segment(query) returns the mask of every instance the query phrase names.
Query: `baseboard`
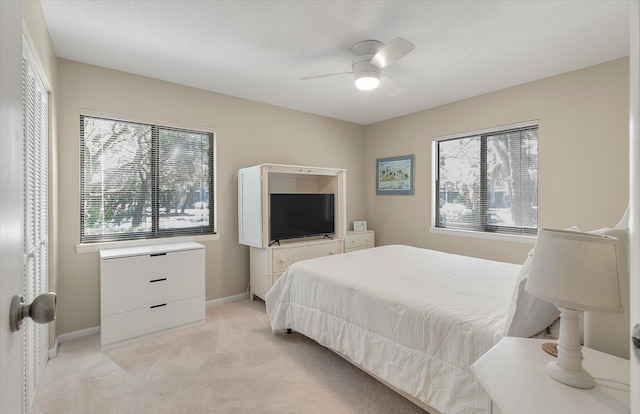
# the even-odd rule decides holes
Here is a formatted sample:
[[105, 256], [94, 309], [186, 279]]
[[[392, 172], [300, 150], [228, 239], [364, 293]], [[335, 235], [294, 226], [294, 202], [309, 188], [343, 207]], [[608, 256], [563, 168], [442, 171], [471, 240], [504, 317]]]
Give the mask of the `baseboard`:
[[[97, 326], [63, 334], [56, 337], [53, 348], [49, 349], [48, 354], [50, 359], [57, 356], [59, 345], [64, 342], [88, 336], [100, 333], [100, 326]], [[248, 293], [238, 294], [205, 302], [206, 307], [214, 306], [246, 299], [250, 296]]]
[[65, 333], [57, 336], [54, 343], [54, 346], [51, 350], [50, 348], [48, 353], [50, 358], [57, 356], [58, 349], [60, 344], [64, 342], [88, 336], [100, 333], [100, 328], [101, 327], [97, 326], [68, 333]]
[[232, 302], [243, 300], [249, 298], [249, 293], [241, 293], [243, 294], [239, 294], [213, 300], [205, 302], [207, 307], [219, 305]]
[[48, 359], [51, 359], [56, 357], [58, 352], [59, 346], [60, 344], [59, 337], [56, 337], [52, 348], [48, 350]]

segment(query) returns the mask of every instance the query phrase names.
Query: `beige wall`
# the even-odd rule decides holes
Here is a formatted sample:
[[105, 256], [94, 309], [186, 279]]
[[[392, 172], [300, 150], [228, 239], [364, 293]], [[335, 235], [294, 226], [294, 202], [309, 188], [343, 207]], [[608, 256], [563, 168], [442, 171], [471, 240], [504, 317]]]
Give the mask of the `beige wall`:
[[[57, 100], [57, 60], [54, 48], [50, 38], [42, 10], [39, 1], [22, 1], [21, 4], [24, 35], [35, 58], [41, 78], [49, 92], [49, 233], [49, 291], [57, 291], [58, 256], [57, 245], [57, 232], [58, 228], [57, 219], [57, 143]], [[54, 320], [49, 326], [50, 343], [52, 344], [57, 334], [56, 329], [56, 323]]]
[[[431, 163], [432, 140], [437, 137], [537, 119], [539, 123], [539, 221], [540, 227], [563, 228], [574, 225], [586, 230], [615, 225], [622, 216], [628, 203], [628, 57], [573, 72], [522, 85], [372, 125], [366, 127], [365, 165], [366, 216], [379, 244], [401, 243], [479, 257], [521, 263], [532, 246], [527, 244], [485, 240], [430, 233], [432, 168]], [[375, 159], [415, 153], [415, 196], [376, 196], [375, 191]]]
[[59, 149], [59, 232], [58, 335], [99, 325], [99, 261], [97, 253], [77, 254], [75, 248], [80, 236], [79, 159], [79, 114], [84, 109], [163, 123], [217, 129], [217, 217], [220, 240], [202, 243], [206, 246], [206, 300], [212, 300], [246, 292], [249, 278], [249, 248], [238, 244], [237, 221], [237, 169], [265, 162], [272, 163], [347, 168], [347, 188], [349, 192], [347, 219], [351, 221], [361, 217], [364, 211], [362, 185], [364, 130], [362, 126], [285, 109], [66, 60], [58, 60], [59, 111], [58, 115]]
[[[74, 247], [79, 241], [79, 116], [82, 109], [162, 122], [214, 128], [218, 131], [218, 229], [222, 239], [205, 243], [207, 250], [206, 299], [211, 300], [245, 292], [248, 281], [248, 249], [237, 244], [237, 205], [236, 176], [238, 168], [265, 162], [346, 168], [348, 172], [348, 222], [363, 219], [375, 230], [378, 244], [401, 243], [516, 263], [522, 262], [531, 245], [434, 234], [429, 232], [431, 208], [431, 143], [435, 137], [537, 119], [540, 127], [539, 181], [540, 225], [544, 227], [566, 227], [574, 225], [589, 229], [613, 225], [623, 213], [628, 201], [628, 58], [610, 62], [365, 127], [70, 61], [58, 60], [59, 210], [58, 258], [59, 262], [58, 292], [59, 298], [58, 334], [99, 326], [99, 266], [97, 253], [77, 254]], [[377, 158], [415, 153], [415, 196], [375, 196], [375, 162]]]

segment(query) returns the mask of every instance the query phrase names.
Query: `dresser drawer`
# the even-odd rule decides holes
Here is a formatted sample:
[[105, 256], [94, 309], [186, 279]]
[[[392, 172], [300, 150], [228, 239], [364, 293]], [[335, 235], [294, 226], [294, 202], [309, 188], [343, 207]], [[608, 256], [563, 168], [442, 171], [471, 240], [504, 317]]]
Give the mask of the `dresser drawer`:
[[113, 285], [106, 283], [101, 286], [101, 315], [110, 315], [178, 300], [192, 297], [201, 296], [205, 288], [204, 280], [201, 275], [188, 273], [182, 274], [175, 273], [164, 277], [149, 280], [137, 281], [133, 283]]
[[366, 248], [370, 248], [375, 247], [375, 233], [372, 231], [368, 231], [364, 232], [349, 232], [345, 240], [345, 251], [352, 251]]
[[205, 307], [204, 296], [167, 303], [161, 306], [147, 308], [101, 317], [101, 342], [103, 347], [128, 339], [157, 332], [177, 326], [204, 320], [205, 314]]
[[335, 254], [342, 253], [341, 249], [340, 240], [325, 242], [307, 245], [302, 245], [298, 244], [294, 247], [285, 246], [271, 249], [272, 259], [272, 269], [274, 273], [284, 270], [294, 263], [303, 260], [331, 255]]
[[161, 279], [171, 275], [189, 276], [194, 275], [201, 276], [201, 267], [204, 262], [204, 249], [167, 252], [106, 259], [101, 260], [101, 266], [102, 284], [110, 286], [129, 285], [136, 283], [148, 283], [152, 280]]
[[277, 281], [284, 273], [284, 271], [280, 271], [282, 272], [278, 272], [271, 275], [271, 286], [273, 286]]

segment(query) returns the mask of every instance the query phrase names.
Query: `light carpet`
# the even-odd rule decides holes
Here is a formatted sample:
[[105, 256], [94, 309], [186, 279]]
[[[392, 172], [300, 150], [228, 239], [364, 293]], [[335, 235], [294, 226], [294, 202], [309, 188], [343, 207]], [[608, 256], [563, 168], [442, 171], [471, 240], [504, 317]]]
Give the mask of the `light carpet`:
[[426, 412], [332, 352], [300, 334], [272, 334], [263, 302], [244, 300], [207, 308], [204, 324], [100, 352], [99, 334], [62, 343], [57, 357], [49, 361], [36, 398], [36, 414], [89, 413], [309, 413], [365, 413], [369, 414], [408, 413]]

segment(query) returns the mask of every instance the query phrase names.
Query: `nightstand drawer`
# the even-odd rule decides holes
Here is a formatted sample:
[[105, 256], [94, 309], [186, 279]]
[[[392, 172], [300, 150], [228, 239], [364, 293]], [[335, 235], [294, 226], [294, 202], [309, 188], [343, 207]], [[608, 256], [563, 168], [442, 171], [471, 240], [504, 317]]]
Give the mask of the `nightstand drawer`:
[[365, 231], [363, 232], [348, 232], [345, 241], [345, 252], [353, 251], [362, 249], [375, 247], [375, 231]]

